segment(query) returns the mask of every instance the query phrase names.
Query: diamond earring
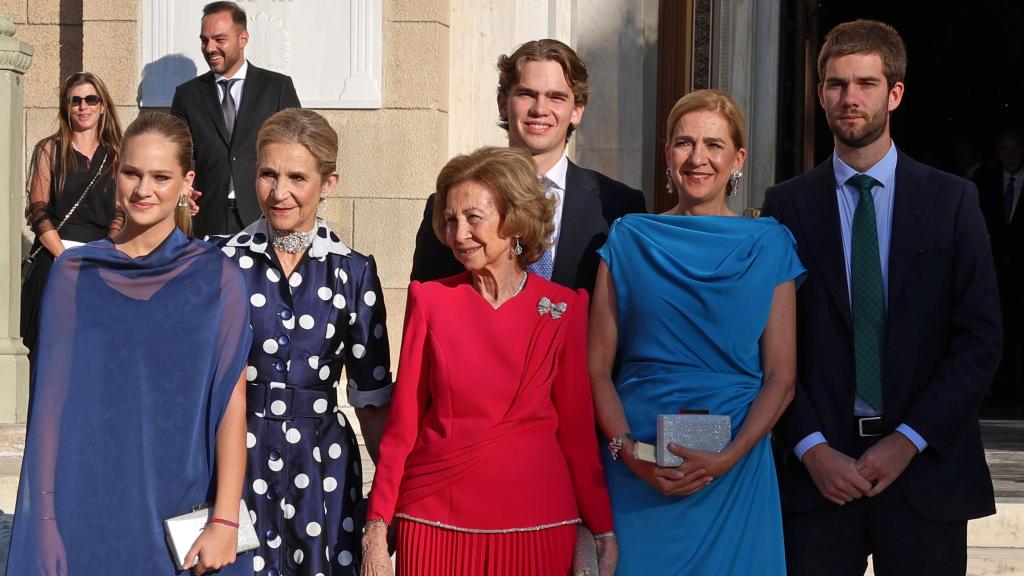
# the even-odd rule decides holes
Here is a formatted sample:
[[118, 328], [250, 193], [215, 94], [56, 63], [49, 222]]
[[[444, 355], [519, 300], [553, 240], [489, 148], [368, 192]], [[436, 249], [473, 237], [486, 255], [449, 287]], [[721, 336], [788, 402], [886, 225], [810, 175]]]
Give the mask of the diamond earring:
[[728, 196], [732, 196], [738, 193], [740, 189], [740, 182], [743, 175], [742, 172], [734, 171], [730, 175], [726, 192]]
[[674, 189], [672, 180], [671, 175], [671, 170], [667, 167], [665, 171], [666, 181], [665, 188], [667, 194], [673, 194], [675, 190]]

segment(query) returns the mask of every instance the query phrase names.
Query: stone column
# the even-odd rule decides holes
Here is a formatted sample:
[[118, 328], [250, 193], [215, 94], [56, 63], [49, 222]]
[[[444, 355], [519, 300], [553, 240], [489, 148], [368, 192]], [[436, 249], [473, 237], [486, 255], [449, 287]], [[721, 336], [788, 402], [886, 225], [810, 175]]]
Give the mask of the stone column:
[[27, 350], [20, 339], [20, 261], [22, 254], [21, 233], [24, 209], [23, 143], [24, 135], [24, 120], [23, 103], [24, 75], [32, 61], [33, 51], [31, 46], [14, 38], [15, 27], [10, 18], [0, 15], [0, 272], [0, 380], [0, 423], [24, 422], [27, 417], [28, 389], [28, 367]]

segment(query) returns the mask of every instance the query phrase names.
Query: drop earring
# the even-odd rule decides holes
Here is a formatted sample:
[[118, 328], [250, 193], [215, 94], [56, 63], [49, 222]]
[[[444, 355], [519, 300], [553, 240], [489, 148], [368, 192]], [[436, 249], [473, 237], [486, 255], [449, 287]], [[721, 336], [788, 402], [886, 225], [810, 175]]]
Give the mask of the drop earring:
[[520, 256], [523, 252], [523, 248], [519, 240], [519, 236], [515, 236], [515, 246], [513, 251], [515, 255], [516, 256]]
[[177, 208], [182, 208], [189, 209], [189, 202], [188, 193], [180, 194], [177, 203]]
[[665, 171], [666, 180], [665, 189], [666, 189], [666, 193], [671, 194], [675, 192], [671, 176], [671, 170], [667, 167]]
[[742, 176], [742, 172], [735, 171], [730, 174], [729, 180], [729, 185], [727, 191], [727, 196], [732, 196], [738, 193], [740, 189], [740, 184]]

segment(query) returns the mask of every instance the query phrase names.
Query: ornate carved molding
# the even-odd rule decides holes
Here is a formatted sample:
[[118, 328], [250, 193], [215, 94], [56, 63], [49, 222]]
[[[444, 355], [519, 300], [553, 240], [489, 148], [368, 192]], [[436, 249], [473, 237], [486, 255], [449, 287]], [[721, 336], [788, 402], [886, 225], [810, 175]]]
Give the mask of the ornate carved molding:
[[27, 71], [31, 64], [34, 52], [32, 46], [15, 38], [16, 27], [8, 17], [0, 16], [0, 70], [7, 70], [22, 74]]
[[712, 46], [712, 0], [694, 0], [693, 35], [693, 68], [692, 86], [693, 90], [711, 88]]

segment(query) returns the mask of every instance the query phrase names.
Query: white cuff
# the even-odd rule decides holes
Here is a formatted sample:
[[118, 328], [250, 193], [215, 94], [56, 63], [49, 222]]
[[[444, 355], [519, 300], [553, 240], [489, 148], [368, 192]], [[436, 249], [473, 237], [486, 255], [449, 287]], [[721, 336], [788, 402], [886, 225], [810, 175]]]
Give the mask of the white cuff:
[[827, 441], [821, 432], [813, 432], [800, 441], [794, 448], [794, 452], [798, 459], [802, 461], [804, 454], [811, 448], [819, 444], [827, 443]]

